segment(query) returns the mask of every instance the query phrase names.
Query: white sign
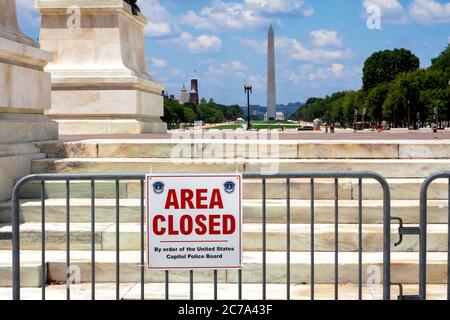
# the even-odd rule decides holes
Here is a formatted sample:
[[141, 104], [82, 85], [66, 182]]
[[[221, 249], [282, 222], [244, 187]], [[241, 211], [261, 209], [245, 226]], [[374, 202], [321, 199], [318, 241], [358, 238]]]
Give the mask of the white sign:
[[216, 175], [146, 175], [147, 210], [147, 256], [149, 269], [237, 269], [242, 267], [242, 176], [237, 174], [220, 174]]

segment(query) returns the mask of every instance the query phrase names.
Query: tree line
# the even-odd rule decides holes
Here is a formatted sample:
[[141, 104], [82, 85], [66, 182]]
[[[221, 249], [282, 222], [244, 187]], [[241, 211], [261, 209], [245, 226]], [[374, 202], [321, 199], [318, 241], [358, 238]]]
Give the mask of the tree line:
[[192, 124], [196, 121], [202, 121], [205, 123], [219, 123], [227, 121], [234, 121], [240, 117], [244, 117], [243, 112], [238, 105], [231, 105], [229, 106], [215, 103], [213, 99], [207, 101], [204, 97], [198, 105], [187, 103], [182, 105], [176, 100], [165, 99], [164, 104], [164, 115], [162, 118], [170, 127], [177, 128], [181, 123]]
[[292, 119], [311, 121], [318, 118], [328, 123], [335, 123], [345, 127], [353, 125], [355, 121], [361, 122], [364, 117], [364, 122], [380, 125], [382, 121], [386, 121], [393, 127], [403, 127], [422, 126], [433, 123], [450, 126], [450, 45], [437, 57], [433, 59], [430, 67], [421, 70], [419, 58], [406, 49], [387, 50], [374, 53], [364, 62], [362, 88], [357, 91], [347, 91], [337, 92], [322, 98], [311, 98], [293, 115]]

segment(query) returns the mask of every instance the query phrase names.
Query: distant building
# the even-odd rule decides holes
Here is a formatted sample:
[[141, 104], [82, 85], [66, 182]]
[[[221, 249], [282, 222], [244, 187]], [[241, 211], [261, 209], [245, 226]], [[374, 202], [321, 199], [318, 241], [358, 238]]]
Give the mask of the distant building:
[[[283, 121], [285, 120], [285, 116], [283, 112], [276, 112], [275, 121]], [[268, 119], [268, 115], [269, 114], [265, 113], [264, 118], [265, 121], [273, 120], [273, 118]]]
[[183, 85], [183, 87], [180, 91], [180, 96], [179, 101], [181, 105], [188, 103], [190, 99], [190, 96], [185, 87], [185, 85]]
[[276, 121], [283, 121], [285, 120], [285, 116], [283, 112], [276, 112]]
[[191, 79], [191, 90], [189, 100], [190, 103], [193, 104], [198, 105], [199, 103], [199, 98], [198, 83], [198, 79], [195, 77]]
[[163, 96], [165, 101], [176, 101], [175, 97], [174, 95], [170, 95], [165, 91], [164, 90], [161, 92], [161, 96]]

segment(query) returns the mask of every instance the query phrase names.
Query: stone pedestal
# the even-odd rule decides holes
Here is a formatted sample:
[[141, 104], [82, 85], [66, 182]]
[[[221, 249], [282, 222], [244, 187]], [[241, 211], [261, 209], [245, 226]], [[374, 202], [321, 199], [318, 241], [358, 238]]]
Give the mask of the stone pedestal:
[[17, 179], [30, 173], [31, 160], [44, 157], [33, 142], [58, 139], [57, 123], [49, 120], [44, 111], [50, 109], [51, 97], [51, 83], [50, 74], [43, 71], [44, 67], [53, 58], [51, 53], [41, 50], [36, 42], [21, 32], [17, 21], [15, 0], [1, 0], [0, 5], [0, 150], [0, 201], [9, 198], [13, 185]]
[[163, 98], [160, 93], [165, 88], [153, 80], [147, 71], [144, 43], [144, 30], [148, 20], [141, 14], [133, 15], [130, 6], [122, 0], [37, 0], [36, 5], [42, 16], [40, 39], [42, 48], [54, 53], [56, 59], [45, 68], [52, 76], [52, 107], [48, 114], [60, 124], [60, 134], [136, 133], [165, 132], [168, 126], [159, 119], [163, 114]]

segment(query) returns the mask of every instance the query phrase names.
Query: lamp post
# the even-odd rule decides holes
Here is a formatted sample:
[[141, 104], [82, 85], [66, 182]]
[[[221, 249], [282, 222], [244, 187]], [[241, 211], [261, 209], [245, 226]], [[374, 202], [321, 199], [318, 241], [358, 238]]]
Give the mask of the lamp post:
[[362, 114], [362, 130], [366, 129], [365, 128], [365, 117], [367, 112], [367, 108], [364, 108]]
[[408, 129], [411, 129], [411, 111], [410, 100], [408, 97], [407, 104], [407, 114], [408, 112], [407, 116], [408, 118], [407, 117], [408, 125]]
[[434, 124], [433, 127], [433, 132], [436, 133], [438, 129], [438, 125], [437, 125], [439, 120], [438, 119], [438, 108], [436, 107], [434, 107], [433, 112], [434, 110], [433, 115]]
[[417, 112], [416, 115], [416, 121], [415, 128], [416, 130], [420, 128], [421, 126], [421, 116], [420, 112]]
[[247, 94], [247, 99], [248, 113], [248, 117], [247, 122], [248, 122], [247, 126], [247, 130], [250, 130], [251, 128], [250, 110], [250, 95], [252, 92], [252, 87], [251, 83], [246, 83], [244, 86], [245, 93]]

